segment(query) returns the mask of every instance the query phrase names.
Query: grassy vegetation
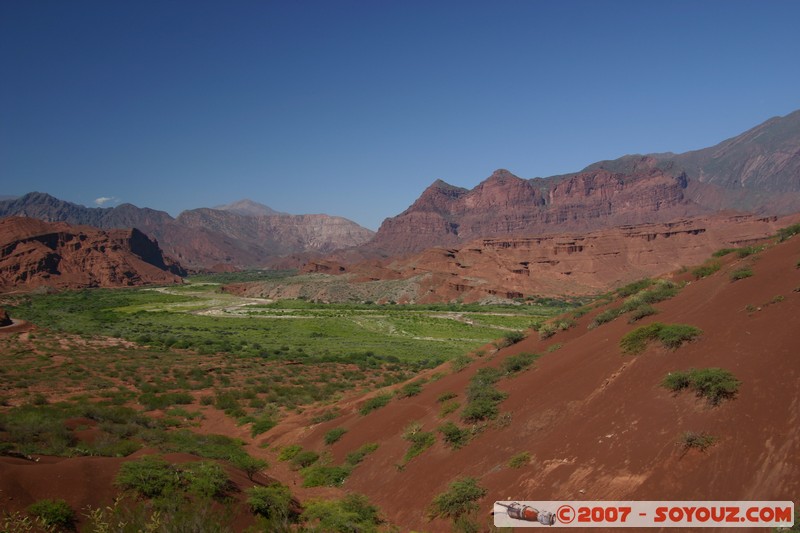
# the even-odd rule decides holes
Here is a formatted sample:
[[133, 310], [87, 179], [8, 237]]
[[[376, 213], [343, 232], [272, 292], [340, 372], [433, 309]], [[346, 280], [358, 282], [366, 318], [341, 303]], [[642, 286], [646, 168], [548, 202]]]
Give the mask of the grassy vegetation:
[[301, 518], [305, 523], [304, 531], [311, 533], [317, 532], [334, 533], [350, 533], [354, 532], [365, 533], [377, 532], [379, 527], [383, 522], [379, 516], [378, 509], [370, 504], [365, 496], [357, 494], [349, 494], [338, 500], [311, 500], [307, 502]]
[[710, 404], [716, 406], [724, 400], [734, 398], [741, 382], [729, 371], [718, 368], [708, 368], [704, 369], [691, 369], [687, 371], [678, 371], [669, 373], [662, 381], [662, 385], [672, 391], [676, 392], [686, 389], [691, 389], [700, 397], [707, 399]]
[[402, 435], [403, 439], [408, 441], [412, 444], [402, 459], [406, 463], [433, 445], [435, 441], [435, 434], [431, 432], [426, 432], [422, 431], [421, 424], [415, 422], [406, 427]]
[[507, 397], [507, 393], [500, 391], [494, 387], [494, 383], [503, 377], [504, 373], [498, 369], [490, 368], [480, 368], [471, 380], [466, 391], [467, 404], [463, 409], [461, 417], [465, 422], [472, 423], [495, 418], [499, 412], [498, 404]]
[[383, 393], [385, 394], [380, 394], [369, 399], [363, 404], [359, 410], [360, 415], [366, 415], [373, 411], [385, 406], [391, 401], [392, 395], [388, 393]]
[[73, 509], [62, 499], [42, 499], [30, 505], [27, 509], [28, 514], [34, 517], [46, 528], [54, 528], [58, 530], [73, 530], [76, 519], [76, 515]]
[[721, 268], [721, 264], [716, 261], [709, 261], [702, 265], [695, 268], [691, 271], [692, 275], [697, 279], [705, 278], [716, 272]]
[[445, 492], [441, 493], [434, 498], [428, 510], [428, 518], [441, 518], [450, 519], [457, 524], [465, 517], [479, 510], [477, 501], [484, 497], [488, 491], [479, 485], [477, 479], [470, 477], [465, 477], [453, 481]]
[[684, 451], [687, 451], [691, 449], [697, 449], [701, 451], [704, 451], [715, 443], [717, 439], [713, 436], [706, 433], [700, 433], [691, 431], [687, 431], [680, 438], [679, 442]]
[[747, 278], [753, 276], [753, 270], [749, 267], [742, 267], [733, 271], [730, 276], [732, 281], [735, 281]]
[[344, 428], [335, 428], [330, 430], [326, 433], [324, 437], [324, 441], [326, 445], [331, 445], [338, 441], [348, 430]]
[[782, 242], [800, 233], [800, 223], [798, 223], [778, 230], [777, 237], [779, 242]]
[[216, 285], [194, 285], [156, 289], [98, 289], [23, 296], [12, 302], [13, 314], [53, 330], [67, 333], [112, 336], [160, 349], [172, 347], [195, 350], [202, 354], [221, 353], [280, 360], [358, 362], [366, 360], [433, 366], [503, 336], [508, 343], [520, 337], [531, 321], [552, 316], [566, 308], [564, 302], [550, 306], [518, 305], [514, 306], [436, 305], [319, 304], [301, 300], [262, 303], [215, 291]]
[[622, 305], [605, 310], [597, 315], [588, 327], [592, 329], [613, 320], [626, 313], [630, 313], [628, 323], [633, 323], [643, 318], [657, 313], [656, 309], [651, 305], [671, 298], [678, 294], [680, 286], [668, 280], [656, 280], [644, 279], [617, 290], [617, 294], [626, 298]]
[[667, 348], [672, 349], [676, 349], [684, 343], [692, 340], [703, 332], [699, 329], [692, 326], [680, 324], [664, 324], [656, 322], [648, 325], [639, 327], [628, 333], [621, 339], [620, 344], [622, 351], [626, 353], [635, 354], [641, 353], [649, 342], [655, 340], [659, 340]]
[[530, 463], [530, 452], [522, 452], [515, 455], [509, 460], [508, 465], [511, 468], [520, 468]]
[[501, 369], [507, 374], [514, 374], [530, 367], [540, 356], [539, 354], [529, 353], [520, 353], [520, 354], [509, 356], [504, 359], [501, 365]]

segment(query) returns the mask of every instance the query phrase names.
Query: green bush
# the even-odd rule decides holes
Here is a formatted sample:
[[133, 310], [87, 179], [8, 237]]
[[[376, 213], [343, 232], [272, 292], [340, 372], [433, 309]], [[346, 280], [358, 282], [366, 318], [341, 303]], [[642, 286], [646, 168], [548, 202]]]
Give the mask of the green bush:
[[40, 520], [45, 527], [52, 528], [56, 528], [73, 529], [76, 516], [72, 508], [62, 499], [53, 500], [51, 499], [42, 499], [30, 505], [27, 509], [28, 514]]
[[436, 496], [433, 500], [428, 510], [428, 514], [430, 518], [449, 518], [455, 520], [462, 516], [478, 510], [479, 508], [476, 502], [482, 498], [487, 494], [487, 490], [479, 486], [477, 479], [470, 477], [465, 477], [452, 482], [449, 486], [447, 491]]
[[180, 475], [175, 466], [156, 456], [145, 456], [138, 460], [123, 463], [115, 479], [115, 484], [124, 490], [131, 490], [144, 497], [155, 498], [176, 490], [180, 483]]
[[459, 449], [468, 443], [472, 435], [469, 429], [461, 428], [452, 422], [447, 422], [440, 426], [437, 430], [443, 434], [445, 443], [454, 449]]
[[502, 348], [507, 347], [522, 341], [525, 337], [524, 333], [516, 331], [510, 332], [504, 335], [502, 339], [497, 343], [497, 348]]
[[340, 466], [328, 465], [313, 465], [302, 470], [301, 474], [303, 477], [303, 487], [308, 487], [327, 486], [334, 487], [341, 486], [349, 475], [353, 466], [345, 465]]
[[645, 326], [641, 326], [628, 333], [621, 339], [620, 344], [623, 352], [627, 353], [636, 354], [642, 352], [645, 348], [648, 342], [656, 339], [661, 341], [664, 346], [670, 349], [676, 349], [686, 342], [692, 340], [701, 334], [701, 330], [692, 326], [679, 324], [664, 324], [656, 322]]
[[481, 368], [475, 374], [467, 387], [466, 394], [468, 402], [462, 412], [462, 419], [467, 422], [475, 422], [495, 418], [499, 411], [498, 404], [507, 397], [507, 394], [495, 388], [493, 384], [503, 376], [503, 372], [494, 368]]
[[376, 443], [368, 443], [363, 445], [355, 451], [347, 454], [345, 461], [346, 465], [354, 466], [360, 463], [368, 454], [372, 453], [378, 449], [379, 445]]
[[709, 262], [696, 268], [691, 271], [697, 280], [698, 279], [704, 278], [718, 271], [721, 267], [720, 262]]
[[304, 531], [311, 533], [372, 533], [378, 531], [378, 527], [382, 522], [379, 516], [377, 508], [371, 505], [365, 496], [357, 494], [349, 494], [340, 500], [311, 500], [306, 503], [306, 508], [300, 518], [305, 522]]
[[502, 362], [501, 367], [507, 374], [513, 374], [521, 371], [529, 367], [541, 355], [530, 353], [519, 353], [521, 354], [509, 356]]
[[294, 444], [296, 445], [290, 445], [283, 447], [279, 453], [278, 458], [281, 461], [288, 461], [292, 459], [299, 453], [302, 451], [302, 446]]
[[242, 455], [231, 458], [231, 463], [237, 468], [245, 472], [249, 480], [252, 481], [255, 475], [262, 470], [266, 469], [270, 466], [265, 460], [252, 457], [248, 455]]
[[149, 393], [144, 393], [140, 395], [139, 402], [144, 405], [146, 410], [164, 409], [173, 405], [178, 404], [184, 405], [193, 403], [193, 398], [190, 394], [181, 392], [172, 392], [168, 393], [159, 394]]
[[779, 242], [782, 242], [799, 233], [800, 233], [800, 223], [798, 223], [785, 228], [779, 229], [777, 234]]
[[554, 324], [548, 323], [544, 323], [539, 326], [538, 332], [540, 340], [545, 340], [553, 336], [557, 332], [557, 328]]
[[762, 246], [746, 246], [736, 250], [738, 258], [744, 258], [757, 253], [763, 250], [765, 248]]
[[332, 429], [325, 433], [324, 437], [324, 441], [326, 445], [331, 445], [338, 441], [348, 430], [340, 427]]
[[520, 468], [530, 463], [530, 456], [529, 452], [522, 452], [515, 455], [509, 460], [508, 465], [511, 468]]
[[601, 325], [612, 321], [618, 317], [621, 313], [621, 306], [616, 308], [612, 308], [598, 314], [589, 324], [588, 329], [593, 329]]
[[277, 483], [267, 486], [255, 486], [247, 490], [247, 503], [253, 513], [269, 519], [275, 520], [286, 523], [295, 519], [296, 515], [293, 511], [291, 492], [287, 486]]
[[648, 304], [641, 304], [632, 311], [629, 317], [628, 323], [631, 324], [648, 316], [652, 315], [657, 314], [657, 310], [652, 306]]
[[440, 395], [436, 400], [438, 403], [442, 403], [457, 397], [457, 394], [453, 392], [445, 392]]
[[392, 397], [391, 394], [385, 393], [384, 394], [380, 394], [369, 399], [363, 404], [359, 410], [360, 415], [366, 415], [373, 411], [385, 406], [389, 403]]
[[713, 436], [705, 433], [700, 433], [689, 431], [683, 434], [679, 441], [684, 450], [695, 449], [702, 451], [704, 451], [715, 443], [717, 439]]
[[678, 371], [668, 374], [662, 381], [663, 386], [673, 391], [677, 392], [685, 388], [689, 388], [695, 391], [697, 396], [706, 398], [710, 404], [716, 406], [724, 400], [735, 397], [741, 382], [729, 371], [718, 368], [707, 368], [705, 369], [692, 369], [682, 372]]
[[183, 476], [188, 484], [188, 491], [199, 496], [207, 498], [218, 498], [225, 494], [229, 488], [230, 482], [225, 471], [218, 463], [211, 461], [201, 461], [199, 462], [189, 463], [183, 466]]
[[431, 432], [422, 432], [420, 423], [413, 423], [406, 427], [402, 436], [403, 438], [411, 443], [410, 449], [406, 452], [403, 461], [408, 462], [434, 444], [435, 440], [435, 435]]
[[732, 272], [730, 277], [732, 281], [735, 281], [747, 278], [753, 276], [753, 272], [751, 268], [747, 267], [742, 267]]
[[451, 368], [453, 373], [459, 372], [465, 368], [474, 360], [470, 357], [465, 355], [459, 355], [451, 359]]
[[294, 455], [290, 461], [292, 468], [297, 470], [308, 467], [315, 463], [319, 458], [319, 454], [315, 452], [309, 450], [301, 451]]
[[422, 389], [423, 381], [417, 380], [406, 384], [401, 388], [399, 390], [397, 394], [397, 398], [403, 398], [415, 396], [421, 393]]
[[727, 255], [736, 251], [738, 249], [734, 248], [723, 248], [713, 253], [712, 256], [717, 258], [726, 256]]
[[272, 429], [277, 423], [272, 414], [267, 413], [262, 415], [254, 420], [252, 424], [251, 431], [251, 436], [255, 437]]
[[438, 416], [442, 419], [459, 408], [461, 404], [457, 401], [448, 401], [442, 405]]
[[616, 290], [617, 296], [625, 298], [641, 291], [647, 288], [653, 284], [653, 280], [649, 279], [643, 279], [631, 283], [627, 285]]

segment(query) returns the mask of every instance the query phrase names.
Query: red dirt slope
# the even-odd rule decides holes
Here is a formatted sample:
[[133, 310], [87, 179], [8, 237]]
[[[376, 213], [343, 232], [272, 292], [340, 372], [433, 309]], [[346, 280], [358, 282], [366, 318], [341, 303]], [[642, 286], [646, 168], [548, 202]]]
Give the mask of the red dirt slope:
[[[625, 316], [591, 330], [586, 329], [596, 311], [579, 319], [576, 326], [542, 342], [536, 334], [492, 356], [487, 355], [460, 373], [449, 375], [426, 385], [420, 395], [398, 400], [366, 416], [359, 416], [354, 405], [342, 406], [347, 415], [310, 428], [310, 412], [284, 422], [266, 436], [276, 444], [299, 443], [309, 449], [324, 450], [323, 434], [335, 426], [349, 429], [331, 449], [336, 461], [366, 442], [378, 442], [380, 447], [360, 464], [345, 483], [344, 490], [364, 493], [404, 530], [443, 531], [450, 527], [443, 521], [427, 522], [424, 509], [457, 476], [476, 476], [489, 493], [481, 502], [481, 513], [489, 513], [493, 500], [531, 500], [570, 499], [593, 500], [795, 500], [800, 491], [800, 338], [796, 333], [800, 308], [800, 236], [755, 255], [740, 260], [734, 253], [724, 258], [722, 269], [705, 279], [688, 283], [675, 298], [656, 304], [658, 314], [640, 321], [689, 324], [703, 329], [702, 337], [672, 352], [653, 342], [641, 355], [622, 355], [619, 345], [621, 337], [639, 325], [629, 325]], [[458, 421], [459, 411], [441, 419], [437, 399], [443, 392], [455, 392], [463, 406], [465, 385], [479, 367], [499, 365], [506, 356], [524, 351], [542, 353], [556, 342], [564, 346], [540, 358], [529, 371], [499, 381], [497, 387], [510, 393], [499, 409], [511, 417], [507, 425], [493, 423], [463, 449], [454, 451], [444, 445], [439, 434], [436, 443], [401, 469], [397, 467], [410, 444], [400, 436], [410, 422], [421, 422], [423, 431], [433, 431], [446, 420]], [[714, 407], [690, 392], [674, 394], [659, 384], [669, 372], [716, 366], [730, 371], [742, 382], [737, 396]], [[719, 440], [705, 452], [684, 449], [677, 443], [685, 431], [706, 432]], [[508, 468], [509, 458], [521, 452], [530, 452], [531, 463], [519, 469]], [[744, 266], [751, 266], [754, 276], [733, 282], [729, 273]]]

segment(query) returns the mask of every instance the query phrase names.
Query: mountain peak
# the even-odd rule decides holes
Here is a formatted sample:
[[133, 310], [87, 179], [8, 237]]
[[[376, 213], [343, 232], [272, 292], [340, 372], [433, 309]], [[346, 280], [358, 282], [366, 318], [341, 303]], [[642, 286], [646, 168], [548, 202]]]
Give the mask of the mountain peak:
[[244, 199], [228, 204], [214, 207], [213, 209], [231, 212], [243, 216], [268, 216], [286, 214], [277, 211], [265, 205], [249, 199]]

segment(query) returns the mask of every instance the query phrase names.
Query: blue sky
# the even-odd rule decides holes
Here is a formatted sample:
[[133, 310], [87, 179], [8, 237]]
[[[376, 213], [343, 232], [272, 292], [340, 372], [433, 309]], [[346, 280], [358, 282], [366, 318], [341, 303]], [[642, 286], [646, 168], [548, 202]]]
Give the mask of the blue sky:
[[712, 145], [770, 118], [800, 109], [800, 31], [800, 2], [794, 1], [460, 1], [133, 1], [0, 1], [0, 194], [22, 194], [36, 189], [81, 204], [129, 202], [170, 212], [250, 198], [285, 212], [340, 214], [375, 230], [383, 219], [403, 211], [436, 178], [470, 189], [500, 167], [526, 178], [576, 171], [595, 161], [633, 153], [690, 150]]

